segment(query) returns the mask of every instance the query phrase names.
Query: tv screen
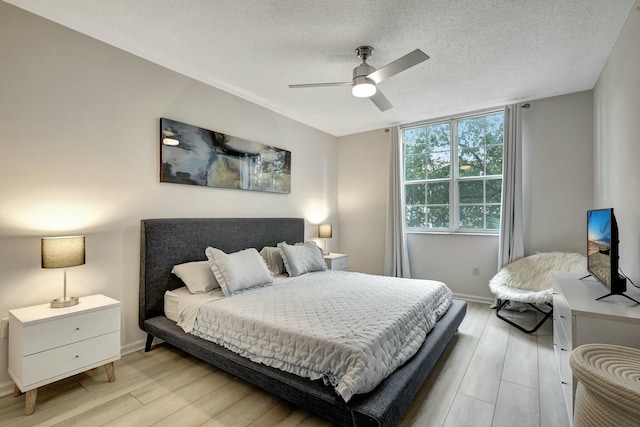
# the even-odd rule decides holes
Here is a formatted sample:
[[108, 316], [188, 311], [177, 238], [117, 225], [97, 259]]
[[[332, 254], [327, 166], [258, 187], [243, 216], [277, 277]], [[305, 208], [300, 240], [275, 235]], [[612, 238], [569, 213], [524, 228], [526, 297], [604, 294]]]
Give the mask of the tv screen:
[[587, 215], [588, 243], [587, 260], [588, 271], [596, 278], [606, 286], [611, 289], [617, 275], [618, 247], [618, 242], [617, 229], [613, 209], [600, 209], [596, 210], [588, 210]]

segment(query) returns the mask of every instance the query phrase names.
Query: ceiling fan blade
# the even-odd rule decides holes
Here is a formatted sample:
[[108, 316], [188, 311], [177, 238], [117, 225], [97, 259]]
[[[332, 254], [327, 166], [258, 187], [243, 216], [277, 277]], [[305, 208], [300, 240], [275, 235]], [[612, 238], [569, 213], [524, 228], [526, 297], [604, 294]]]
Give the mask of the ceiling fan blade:
[[383, 112], [392, 108], [393, 107], [386, 97], [382, 94], [380, 90], [377, 90], [375, 94], [368, 98]]
[[392, 76], [431, 58], [419, 49], [417, 49], [388, 64], [368, 75], [367, 78], [373, 80], [376, 84]]
[[291, 88], [302, 88], [321, 87], [342, 86], [351, 86], [354, 84], [351, 82], [334, 82], [332, 83], [320, 83], [304, 84], [300, 84], [288, 85], [290, 89]]

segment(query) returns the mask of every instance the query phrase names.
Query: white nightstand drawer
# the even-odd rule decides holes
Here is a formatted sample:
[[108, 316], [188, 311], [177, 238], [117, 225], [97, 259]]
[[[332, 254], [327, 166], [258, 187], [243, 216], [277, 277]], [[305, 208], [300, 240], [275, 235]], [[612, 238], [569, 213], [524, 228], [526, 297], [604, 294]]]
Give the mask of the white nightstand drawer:
[[31, 415], [35, 411], [38, 388], [70, 376], [104, 365], [108, 381], [115, 382], [115, 370], [113, 362], [120, 359], [120, 321], [121, 305], [119, 301], [103, 295], [98, 294], [80, 298], [79, 304], [62, 308], [51, 308], [49, 303], [9, 310], [9, 334], [8, 373], [15, 383], [14, 394], [18, 390], [26, 393], [25, 404], [25, 415]]
[[332, 265], [332, 269], [337, 270], [344, 270], [348, 269], [349, 264], [348, 259], [347, 257], [343, 257], [334, 260], [333, 259], [331, 263]]
[[347, 254], [331, 253], [332, 254], [325, 255], [324, 258], [328, 269], [335, 270], [345, 270], [345, 271], [349, 269], [349, 257]]
[[23, 327], [23, 351], [21, 355], [25, 356], [62, 346], [120, 330], [120, 306], [115, 306], [100, 310], [94, 311], [44, 322], [27, 325]]
[[31, 388], [35, 384], [42, 382], [50, 382], [49, 380], [56, 377], [65, 377], [67, 373], [81, 372], [103, 364], [108, 360], [119, 356], [120, 350], [120, 332], [111, 333], [50, 350], [28, 356], [23, 359], [23, 376], [21, 385], [24, 391]]

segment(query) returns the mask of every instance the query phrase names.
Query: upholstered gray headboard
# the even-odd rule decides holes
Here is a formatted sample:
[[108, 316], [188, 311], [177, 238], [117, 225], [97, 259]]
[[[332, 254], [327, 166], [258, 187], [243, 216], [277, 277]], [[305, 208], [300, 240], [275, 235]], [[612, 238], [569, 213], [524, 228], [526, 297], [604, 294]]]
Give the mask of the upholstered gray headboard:
[[146, 319], [164, 314], [164, 292], [183, 286], [182, 282], [171, 273], [172, 266], [191, 261], [207, 260], [204, 251], [210, 245], [228, 253], [252, 247], [258, 250], [265, 246], [274, 246], [279, 242], [295, 243], [304, 241], [304, 219], [298, 218], [204, 218], [200, 219], [141, 219], [141, 246], [139, 304], [139, 325], [144, 329], [143, 324]]

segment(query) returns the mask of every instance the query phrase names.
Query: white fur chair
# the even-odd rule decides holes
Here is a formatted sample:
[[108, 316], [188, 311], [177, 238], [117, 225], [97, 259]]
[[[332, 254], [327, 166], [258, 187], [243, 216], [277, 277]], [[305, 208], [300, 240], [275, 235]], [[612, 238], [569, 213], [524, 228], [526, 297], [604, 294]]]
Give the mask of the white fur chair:
[[[577, 272], [586, 272], [586, 257], [576, 253], [551, 252], [541, 253], [521, 258], [503, 267], [489, 282], [490, 289], [499, 301], [496, 312], [498, 318], [527, 333], [534, 333], [552, 314], [552, 289], [553, 285], [552, 272], [556, 271]], [[544, 315], [543, 319], [529, 331], [500, 314], [500, 310], [504, 309], [509, 302], [519, 302], [527, 304]], [[547, 305], [546, 311], [538, 307], [540, 305]]]

